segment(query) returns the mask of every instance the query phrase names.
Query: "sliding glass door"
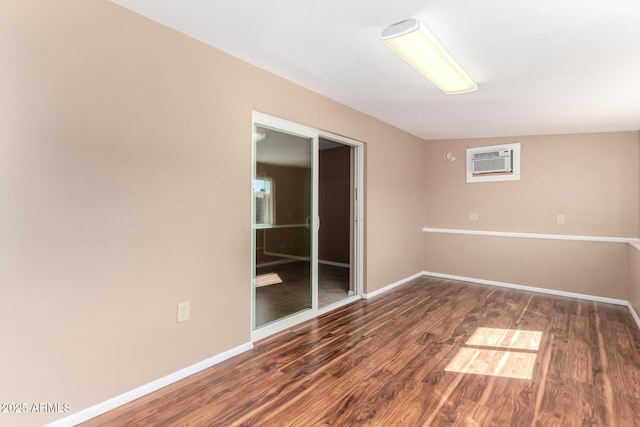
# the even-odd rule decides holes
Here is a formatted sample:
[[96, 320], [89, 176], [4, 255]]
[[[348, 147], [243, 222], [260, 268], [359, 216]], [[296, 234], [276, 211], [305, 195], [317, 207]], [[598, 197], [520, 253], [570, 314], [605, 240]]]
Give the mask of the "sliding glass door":
[[316, 209], [317, 199], [315, 195], [316, 180], [315, 155], [318, 139], [316, 134], [311, 130], [267, 117], [259, 117], [254, 123], [253, 230], [254, 261], [253, 266], [254, 330], [268, 326], [314, 308], [317, 275], [316, 268]]
[[263, 338], [357, 299], [362, 291], [362, 198], [357, 195], [362, 182], [362, 144], [344, 137], [327, 133], [255, 112], [253, 117], [252, 243], [252, 341]]

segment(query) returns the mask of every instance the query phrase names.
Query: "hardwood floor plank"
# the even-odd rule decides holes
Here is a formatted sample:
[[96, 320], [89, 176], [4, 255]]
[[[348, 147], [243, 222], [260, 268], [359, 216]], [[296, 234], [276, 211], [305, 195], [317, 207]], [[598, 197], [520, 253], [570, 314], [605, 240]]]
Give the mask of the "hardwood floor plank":
[[[640, 332], [625, 307], [441, 279], [422, 277], [373, 299], [359, 301], [256, 343], [254, 349], [89, 421], [82, 426], [333, 426], [514, 426], [640, 426]], [[477, 355], [473, 363], [486, 369], [483, 374], [462, 372], [450, 363], [465, 354]], [[522, 369], [519, 360], [534, 359], [529, 379], [505, 377], [506, 373]], [[499, 355], [494, 359], [482, 359], [489, 354]]]
[[615, 427], [619, 425], [616, 420], [614, 390], [609, 371], [609, 359], [605, 345], [602, 321], [597, 305], [594, 304], [594, 323], [597, 339], [597, 346], [600, 362], [600, 378], [602, 382], [602, 388], [604, 408], [604, 420], [605, 424]]
[[[479, 399], [482, 406], [488, 406], [492, 411], [490, 421], [482, 421], [487, 425], [509, 425], [511, 419], [517, 419], [520, 426], [526, 424], [533, 415], [533, 407], [535, 399], [536, 387], [532, 386], [532, 381], [519, 380], [519, 387], [514, 387], [512, 381], [506, 381], [498, 376], [491, 376], [485, 389]], [[505, 335], [505, 331], [510, 330], [512, 336], [520, 331], [531, 331], [541, 333], [536, 326], [527, 325], [529, 311], [533, 301], [532, 294], [523, 292], [505, 292], [501, 290], [491, 296], [491, 304], [487, 306], [487, 318], [477, 325], [482, 328], [489, 330], [495, 328], [498, 335]], [[526, 355], [535, 357], [535, 362], [532, 374], [539, 372], [539, 357], [535, 352], [527, 351]], [[498, 347], [500, 350], [519, 354], [520, 350], [507, 347]], [[475, 382], [479, 382], [477, 376], [472, 378]], [[505, 408], [512, 408], [507, 412]], [[468, 344], [475, 341], [467, 341]], [[519, 368], [516, 363], [515, 369]]]
[[579, 304], [578, 313], [569, 317], [570, 327], [568, 347], [569, 356], [567, 369], [568, 375], [578, 381], [588, 384], [593, 384], [593, 379], [592, 375], [593, 371], [592, 360], [592, 354], [589, 347], [588, 340], [588, 317], [582, 314], [582, 304]]
[[640, 371], [638, 367], [638, 356], [631, 352], [631, 344], [628, 331], [623, 326], [625, 312], [610, 307], [611, 316], [606, 316], [606, 320], [602, 321], [602, 332], [609, 365], [609, 378], [612, 383], [618, 385], [623, 384], [623, 386], [611, 387], [614, 399], [613, 405], [615, 409], [615, 419], [618, 425], [624, 425], [625, 420], [633, 419], [635, 425], [640, 425], [640, 413], [632, 409], [635, 404], [637, 408], [637, 400], [639, 391], [637, 387], [638, 376]]

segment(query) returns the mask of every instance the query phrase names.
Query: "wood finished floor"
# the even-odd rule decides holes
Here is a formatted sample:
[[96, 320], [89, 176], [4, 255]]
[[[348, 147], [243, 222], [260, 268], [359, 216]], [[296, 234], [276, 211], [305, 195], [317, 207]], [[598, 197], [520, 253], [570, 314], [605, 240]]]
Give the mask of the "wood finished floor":
[[[424, 277], [370, 300], [362, 300], [260, 342], [252, 350], [87, 422], [83, 426], [348, 426], [359, 425], [382, 426], [594, 426], [621, 427], [640, 426], [640, 333], [626, 307], [446, 280]], [[479, 327], [543, 332], [538, 346], [523, 351], [536, 355], [531, 380], [445, 371], [445, 367], [464, 348], [487, 349], [467, 343]]]

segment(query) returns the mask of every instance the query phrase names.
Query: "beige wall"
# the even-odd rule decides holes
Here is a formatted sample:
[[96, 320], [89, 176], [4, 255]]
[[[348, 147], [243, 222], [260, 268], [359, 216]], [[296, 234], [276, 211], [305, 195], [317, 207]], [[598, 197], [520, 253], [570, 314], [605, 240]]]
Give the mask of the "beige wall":
[[[251, 109], [365, 141], [366, 229], [366, 292], [371, 292], [423, 269], [421, 143], [416, 138], [163, 27], [105, 0], [3, 1], [0, 5], [0, 128], [0, 282], [2, 286], [1, 326], [3, 343], [0, 362], [4, 369], [0, 393], [3, 402], [68, 402], [75, 412], [245, 343], [250, 340]], [[64, 414], [1, 416], [0, 424], [38, 425]], [[176, 303], [191, 300], [191, 321], [176, 324]]]
[[[540, 233], [632, 237], [638, 236], [640, 224], [638, 182], [639, 178], [638, 157], [639, 149], [638, 132], [580, 134], [432, 141], [425, 145], [425, 167], [426, 171], [425, 192], [427, 196], [425, 227], [450, 228]], [[520, 142], [523, 147], [521, 181], [516, 181], [467, 184], [465, 172], [465, 148], [499, 144], [506, 142]], [[443, 154], [449, 151], [458, 155], [454, 163], [443, 160]], [[468, 212], [478, 212], [479, 222], [469, 222]], [[566, 224], [556, 224], [556, 214], [565, 214]]]
[[[513, 137], [467, 140], [431, 141], [425, 145], [425, 227], [555, 234], [621, 237], [637, 237], [639, 228], [639, 132], [618, 132], [610, 133]], [[629, 298], [629, 261], [626, 244], [615, 244], [505, 238], [425, 233], [425, 270], [435, 272], [622, 299]], [[466, 184], [465, 179], [465, 148], [516, 141], [523, 144], [521, 181]], [[452, 163], [444, 160], [442, 155], [450, 151], [460, 159]], [[565, 214], [566, 224], [556, 224], [556, 214]], [[469, 212], [479, 213], [479, 222], [469, 221]]]
[[586, 242], [498, 237], [434, 234], [428, 233], [425, 237], [425, 247], [426, 271], [541, 288], [618, 299], [627, 300], [629, 295], [629, 265], [627, 243]]

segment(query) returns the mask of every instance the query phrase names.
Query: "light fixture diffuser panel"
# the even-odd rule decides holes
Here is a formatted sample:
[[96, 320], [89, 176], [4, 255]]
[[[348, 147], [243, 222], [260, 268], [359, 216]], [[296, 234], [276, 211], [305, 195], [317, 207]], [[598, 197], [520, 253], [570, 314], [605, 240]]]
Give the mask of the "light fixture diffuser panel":
[[381, 35], [381, 41], [421, 74], [446, 94], [458, 94], [474, 91], [478, 88], [475, 83], [435, 38], [420, 22], [414, 19], [410, 19], [393, 25], [384, 30]]

